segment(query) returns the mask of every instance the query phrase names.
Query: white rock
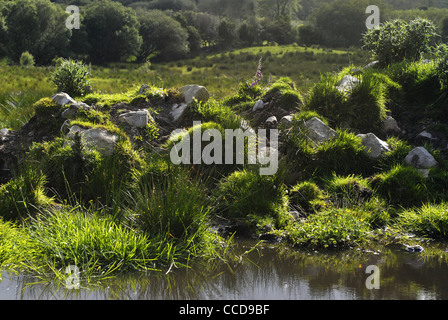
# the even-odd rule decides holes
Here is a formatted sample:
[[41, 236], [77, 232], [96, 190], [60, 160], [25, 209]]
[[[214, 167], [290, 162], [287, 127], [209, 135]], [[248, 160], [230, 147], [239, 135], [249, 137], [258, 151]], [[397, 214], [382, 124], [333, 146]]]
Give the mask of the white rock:
[[420, 133], [416, 136], [419, 138], [425, 138], [430, 140], [434, 139], [433, 138], [432, 134], [426, 131], [424, 131]]
[[279, 123], [281, 125], [291, 125], [293, 121], [293, 117], [295, 116], [292, 115], [287, 115], [282, 117]]
[[372, 133], [368, 133], [366, 134], [358, 134], [357, 137], [360, 137], [367, 153], [369, 157], [376, 159], [382, 156], [382, 154], [390, 150], [390, 147], [388, 143], [380, 139], [375, 135]]
[[102, 128], [93, 128], [89, 129], [82, 133], [82, 136], [86, 143], [89, 144], [104, 156], [112, 156], [118, 137], [114, 134]]
[[401, 131], [396, 120], [392, 117], [391, 116], [387, 116], [385, 120], [383, 121], [382, 125], [382, 129], [384, 133], [400, 133]]
[[342, 79], [337, 85], [338, 90], [344, 92], [350, 91], [351, 90], [357, 86], [360, 82], [361, 81], [357, 78], [350, 75], [347, 75], [342, 78]]
[[84, 133], [87, 129], [84, 128], [76, 125], [74, 125], [70, 127], [68, 133], [66, 134], [66, 138], [71, 139], [73, 139], [75, 135], [76, 132]]
[[73, 139], [76, 133], [79, 132], [83, 141], [99, 152], [104, 156], [110, 156], [113, 154], [114, 148], [118, 138], [116, 135], [102, 128], [94, 128], [88, 129], [73, 125], [65, 137], [69, 139]]
[[187, 103], [182, 103], [180, 104], [175, 104], [173, 105], [170, 113], [172, 118], [175, 123], [179, 121], [182, 117], [187, 109], [188, 105]]
[[263, 101], [262, 100], [258, 100], [255, 104], [252, 110], [253, 113], [254, 111], [263, 109], [264, 107], [265, 106]]
[[405, 158], [405, 163], [419, 169], [426, 169], [434, 167], [438, 165], [438, 163], [432, 155], [423, 147], [415, 147]]
[[127, 112], [118, 116], [119, 120], [131, 126], [139, 128], [143, 128], [147, 126], [150, 121], [154, 122], [154, 120], [146, 109], [142, 109], [140, 110]]
[[265, 122], [267, 125], [272, 125], [270, 126], [277, 124], [278, 121], [277, 120], [276, 116], [272, 116], [268, 118]]
[[202, 102], [206, 102], [209, 99], [210, 95], [208, 91], [204, 86], [194, 85], [187, 85], [180, 88], [180, 90], [181, 94], [184, 99], [185, 103], [188, 105], [195, 99]]
[[312, 141], [321, 143], [326, 141], [336, 136], [336, 131], [332, 129], [323, 122], [318, 118], [317, 117], [313, 117], [313, 118], [305, 122], [305, 128], [306, 134]]
[[77, 102], [73, 99], [67, 94], [63, 92], [61, 92], [56, 94], [55, 94], [52, 96], [51, 97], [53, 101], [62, 106], [68, 104], [72, 104]]
[[378, 64], [379, 66], [379, 61], [375, 61], [371, 62], [362, 68], [365, 70], [371, 68], [375, 68]]

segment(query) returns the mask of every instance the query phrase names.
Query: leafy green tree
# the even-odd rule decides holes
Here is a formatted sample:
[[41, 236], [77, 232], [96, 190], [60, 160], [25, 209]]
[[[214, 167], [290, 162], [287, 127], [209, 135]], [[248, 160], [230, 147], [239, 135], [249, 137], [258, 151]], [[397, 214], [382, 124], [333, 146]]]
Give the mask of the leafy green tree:
[[[362, 44], [362, 34], [367, 31], [366, 20], [368, 16], [364, 10], [371, 4], [371, 0], [337, 0], [332, 2], [323, 4], [320, 8], [315, 11], [310, 18], [315, 27], [323, 37], [323, 45], [334, 47], [344, 47], [355, 46], [360, 47]], [[382, 13], [383, 2], [380, 0], [374, 3], [379, 7]]]
[[89, 52], [90, 59], [95, 63], [104, 63], [123, 60], [130, 58], [137, 55], [141, 46], [142, 40], [139, 34], [139, 23], [135, 11], [122, 5], [120, 3], [108, 0], [105, 0], [92, 3], [84, 8], [85, 14], [81, 28], [85, 30], [88, 36]]
[[22, 53], [26, 51], [33, 55], [37, 64], [48, 64], [54, 57], [64, 55], [67, 53], [71, 31], [65, 27], [65, 20], [67, 15], [63, 9], [47, 0], [18, 0], [6, 3], [5, 9], [6, 13], [5, 19], [6, 29], [6, 39], [8, 54], [13, 60], [18, 62]]
[[26, 51], [22, 53], [20, 59], [20, 65], [23, 67], [33, 67], [35, 63], [34, 58], [29, 52]]
[[7, 35], [6, 22], [4, 16], [2, 15], [1, 6], [0, 9], [0, 57], [2, 57], [6, 55], [7, 53], [7, 43], [6, 45], [7, 39]]
[[240, 26], [238, 30], [238, 35], [241, 42], [247, 46], [251, 46], [255, 43], [258, 43], [260, 39], [261, 28], [260, 25], [256, 19], [252, 19], [252, 21], [244, 21]]
[[258, 0], [258, 5], [260, 14], [264, 17], [272, 19], [277, 19], [282, 16], [292, 16], [293, 13], [299, 9], [300, 5], [300, 0]]
[[267, 18], [263, 19], [261, 23], [263, 32], [261, 33], [262, 40], [273, 41], [281, 45], [292, 43], [296, 41], [296, 31], [292, 28], [291, 19], [288, 15], [284, 16], [282, 15], [273, 20]]
[[138, 17], [140, 24], [140, 33], [143, 40], [139, 58], [142, 61], [148, 59], [148, 57], [155, 56], [157, 60], [173, 60], [185, 57], [189, 53], [188, 40], [188, 34], [187, 30], [183, 29], [180, 22], [158, 10], [149, 10], [151, 11], [138, 10]]
[[155, 0], [150, 3], [149, 7], [152, 9], [165, 10], [172, 10], [176, 11], [185, 10], [195, 10], [197, 9], [196, 2], [193, 0]]
[[236, 28], [235, 23], [226, 18], [223, 18], [219, 24], [218, 28], [219, 42], [220, 46], [224, 48], [228, 48], [232, 46], [234, 41], [236, 38]]

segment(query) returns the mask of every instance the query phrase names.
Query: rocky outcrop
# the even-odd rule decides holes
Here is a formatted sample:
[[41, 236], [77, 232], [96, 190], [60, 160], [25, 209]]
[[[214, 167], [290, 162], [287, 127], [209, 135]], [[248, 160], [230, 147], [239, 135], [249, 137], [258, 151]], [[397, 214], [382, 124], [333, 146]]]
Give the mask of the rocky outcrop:
[[337, 134], [335, 130], [326, 125], [323, 121], [316, 117], [313, 118], [305, 122], [304, 125], [305, 133], [309, 139], [311, 139], [313, 142], [320, 143], [324, 142], [336, 136]]
[[193, 102], [194, 99], [201, 102], [205, 102], [209, 100], [210, 95], [208, 91], [204, 86], [196, 85], [187, 85], [180, 88], [181, 95], [187, 105], [188, 105]]
[[252, 112], [256, 112], [255, 111], [263, 109], [265, 106], [264, 102], [262, 100], [258, 100], [254, 105], [252, 109]]
[[103, 128], [84, 128], [76, 125], [72, 125], [70, 129], [65, 138], [70, 139], [70, 140], [74, 138], [76, 133], [81, 134], [82, 142], [98, 151], [102, 156], [112, 156], [115, 146], [116, 141], [117, 143], [118, 138], [116, 134], [114, 134]]
[[392, 117], [391, 116], [387, 116], [385, 120], [382, 123], [382, 124], [381, 128], [383, 133], [387, 135], [392, 134], [400, 134], [401, 132], [401, 130], [396, 120]]
[[362, 142], [362, 144], [365, 146], [365, 150], [368, 156], [374, 159], [377, 159], [381, 157], [385, 152], [390, 151], [390, 147], [388, 143], [378, 138], [375, 134], [371, 133], [366, 133], [368, 134], [358, 134], [357, 137], [361, 138]]
[[138, 128], [143, 128], [147, 126], [150, 121], [154, 123], [154, 120], [150, 114], [147, 109], [139, 109], [141, 110], [133, 111], [128, 111], [119, 115], [118, 117], [119, 121], [120, 121], [130, 126]]
[[68, 94], [63, 92], [59, 92], [59, 93], [53, 95], [51, 98], [53, 101], [62, 106], [66, 105], [67, 104], [72, 104], [76, 102], [75, 100], [71, 98]]
[[429, 169], [438, 165], [438, 163], [432, 155], [423, 147], [417, 147], [410, 151], [409, 153], [405, 158], [405, 163], [414, 167], [418, 169]]
[[173, 104], [170, 111], [170, 116], [173, 123], [177, 124], [181, 122], [189, 107], [191, 103], [195, 100], [201, 102], [205, 102], [209, 100], [210, 95], [208, 91], [205, 87], [197, 85], [187, 85], [181, 88], [180, 87], [181, 96], [184, 102]]

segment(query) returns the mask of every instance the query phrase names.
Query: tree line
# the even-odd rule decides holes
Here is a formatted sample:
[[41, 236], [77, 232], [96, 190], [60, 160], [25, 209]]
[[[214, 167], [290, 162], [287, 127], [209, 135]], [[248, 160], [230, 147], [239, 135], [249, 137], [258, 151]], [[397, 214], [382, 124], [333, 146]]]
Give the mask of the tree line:
[[[68, 29], [65, 22], [69, 15], [65, 10], [67, 3], [47, 0], [0, 0], [0, 57], [6, 57], [17, 63], [24, 52], [31, 54], [38, 65], [48, 65], [57, 57], [69, 57], [89, 61], [95, 64], [102, 64], [118, 61], [167, 61], [196, 56], [200, 53], [269, 43], [284, 44], [319, 45], [331, 47], [361, 46], [362, 33], [366, 32], [366, 17], [365, 8], [372, 2], [368, 0], [156, 0], [135, 1], [131, 0], [74, 0], [69, 3], [80, 7], [80, 29]], [[416, 14], [426, 14], [429, 19], [434, 17], [443, 34], [448, 35], [447, 9], [420, 7], [414, 10]], [[375, 0], [376, 4], [380, 7], [383, 21], [389, 17], [405, 18], [411, 10], [397, 11], [393, 4], [402, 4], [397, 0]]]

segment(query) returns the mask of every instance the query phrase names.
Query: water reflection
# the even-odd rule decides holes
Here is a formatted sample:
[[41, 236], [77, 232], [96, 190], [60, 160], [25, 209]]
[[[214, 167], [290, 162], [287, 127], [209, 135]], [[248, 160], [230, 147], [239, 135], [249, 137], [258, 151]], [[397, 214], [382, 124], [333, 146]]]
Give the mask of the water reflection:
[[[239, 262], [235, 262], [228, 265], [208, 266], [201, 265], [186, 269], [175, 270], [167, 275], [156, 273], [146, 273], [129, 274], [105, 281], [92, 287], [78, 290], [68, 290], [64, 286], [51, 283], [33, 284], [37, 279], [4, 272], [0, 284], [0, 299], [123, 299], [127, 300], [142, 299], [193, 299], [197, 300], [208, 299], [258, 299], [262, 300], [319, 299], [448, 299], [448, 269], [445, 256], [411, 253], [406, 252], [396, 247], [382, 248], [378, 251], [364, 252], [356, 250], [334, 253], [304, 252], [293, 252], [285, 248], [268, 246], [254, 251]], [[377, 265], [380, 271], [380, 289], [367, 289], [366, 284], [367, 275], [366, 270], [368, 265]], [[241, 250], [248, 248], [241, 244]], [[445, 247], [436, 250], [446, 251]]]

